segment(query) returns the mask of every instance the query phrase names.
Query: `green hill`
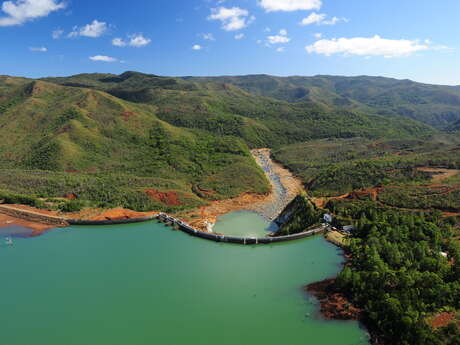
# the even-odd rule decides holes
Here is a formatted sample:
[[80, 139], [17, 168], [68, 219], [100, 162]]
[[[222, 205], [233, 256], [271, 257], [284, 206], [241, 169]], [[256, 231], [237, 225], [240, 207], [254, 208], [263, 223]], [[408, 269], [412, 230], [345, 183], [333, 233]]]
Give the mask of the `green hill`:
[[248, 75], [250, 76], [218, 77], [199, 78], [186, 76], [185, 80], [203, 83], [216, 82], [222, 82], [235, 85], [247, 91], [257, 95], [267, 96], [290, 102], [303, 102], [308, 101], [319, 102], [333, 106], [337, 106], [376, 114], [408, 117], [442, 129], [447, 125], [460, 119], [460, 87], [433, 85], [418, 83], [408, 80], [400, 80], [389, 78], [364, 76], [354, 77], [330, 76], [298, 77], [277, 77], [265, 75]]
[[68, 86], [81, 86], [105, 91], [115, 96], [129, 101], [154, 105], [158, 108], [157, 116], [168, 123], [181, 127], [203, 129], [217, 135], [229, 135], [241, 137], [252, 147], [277, 146], [318, 138], [333, 137], [348, 137], [359, 136], [373, 138], [381, 137], [422, 136], [433, 133], [432, 128], [406, 118], [390, 117], [356, 111], [316, 102], [310, 100], [294, 103], [258, 95], [247, 91], [225, 80], [189, 79], [162, 77], [134, 72], [127, 72], [118, 76], [103, 74], [86, 74], [62, 78], [48, 78], [44, 80]]
[[[430, 126], [406, 117], [381, 115], [367, 111], [357, 101], [348, 107], [332, 102], [320, 101], [320, 97], [335, 97], [325, 85], [317, 85], [317, 98], [301, 99], [282, 99], [274, 93], [258, 94], [256, 86], [249, 88], [227, 80], [165, 77], [134, 72], [126, 72], [120, 75], [106, 74], [81, 74], [75, 76], [37, 80], [0, 76], [0, 134], [4, 140], [0, 142], [0, 194], [18, 194], [49, 199], [73, 193], [89, 205], [123, 206], [140, 210], [153, 209], [181, 209], [201, 205], [208, 200], [233, 197], [245, 192], [265, 193], [269, 188], [264, 174], [251, 157], [249, 147], [269, 147], [280, 149], [287, 145], [327, 138], [345, 139], [359, 137], [367, 140], [390, 139], [412, 140], [417, 137], [426, 140], [439, 132]], [[281, 82], [277, 89], [290, 88]], [[160, 193], [174, 193], [167, 197]]]
[[[226, 136], [213, 136], [202, 131], [177, 128], [157, 118], [157, 108], [150, 105], [127, 102], [99, 90], [60, 86], [48, 82], [6, 77], [0, 77], [0, 134], [3, 139], [0, 143], [0, 190], [11, 193], [31, 194], [42, 197], [59, 197], [68, 193], [79, 194], [94, 202], [112, 200], [114, 205], [119, 204], [138, 209], [142, 209], [165, 206], [148, 198], [145, 193], [146, 189], [175, 190], [183, 200], [174, 206], [188, 206], [203, 203], [195, 190], [204, 190], [215, 199], [232, 197], [244, 192], [268, 192], [268, 185], [263, 173], [254, 162], [245, 143], [238, 138]], [[26, 170], [42, 170], [46, 173], [21, 173]], [[95, 193], [88, 190], [89, 186], [102, 190]]]

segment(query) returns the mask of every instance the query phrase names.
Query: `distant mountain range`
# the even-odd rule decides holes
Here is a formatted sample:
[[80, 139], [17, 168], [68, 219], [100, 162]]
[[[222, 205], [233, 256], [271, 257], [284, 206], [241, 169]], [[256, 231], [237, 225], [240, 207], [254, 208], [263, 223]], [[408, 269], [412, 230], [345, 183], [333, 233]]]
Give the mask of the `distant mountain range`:
[[271, 97], [290, 102], [301, 102], [308, 101], [357, 110], [369, 113], [385, 115], [406, 116], [441, 129], [460, 119], [460, 86], [443, 86], [418, 83], [408, 80], [399, 80], [390, 78], [362, 76], [354, 77], [328, 76], [300, 77], [277, 77], [266, 75], [250, 75], [248, 76], [200, 78], [191, 77], [185, 78], [185, 80], [201, 82], [218, 82], [232, 84], [254, 94]]
[[[34, 79], [0, 76], [0, 164], [3, 169], [34, 169], [77, 174], [124, 174], [158, 179], [145, 184], [163, 190], [179, 190], [196, 204], [203, 198], [221, 198], [235, 196], [243, 192], [262, 192], [268, 190], [268, 184], [263, 174], [250, 157], [249, 148], [270, 147], [276, 148], [313, 139], [362, 137], [370, 139], [387, 138], [428, 138], [444, 130], [453, 132], [460, 124], [460, 88], [436, 86], [384, 78], [364, 77], [274, 77], [262, 75], [253, 76], [200, 78], [194, 77], [177, 78], [156, 76], [135, 72], [126, 72], [120, 75], [106, 74], [82, 74], [69, 77]], [[9, 188], [0, 181], [0, 190]]]

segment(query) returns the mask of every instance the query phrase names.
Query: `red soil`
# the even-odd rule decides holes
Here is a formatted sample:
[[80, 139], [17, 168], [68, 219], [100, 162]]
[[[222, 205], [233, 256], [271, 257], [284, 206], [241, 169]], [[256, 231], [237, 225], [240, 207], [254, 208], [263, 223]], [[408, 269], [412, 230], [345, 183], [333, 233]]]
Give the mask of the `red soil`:
[[47, 230], [56, 227], [51, 225], [34, 222], [29, 221], [13, 217], [3, 214], [0, 213], [0, 227], [4, 227], [17, 226], [26, 228], [34, 230], [33, 231], [32, 236], [34, 236], [38, 235]]
[[327, 279], [323, 281], [310, 284], [305, 287], [305, 290], [317, 298], [320, 302], [321, 307], [320, 310], [322, 314], [326, 319], [345, 320], [358, 320], [361, 316], [362, 310], [352, 305], [345, 296], [336, 290], [334, 286], [335, 282], [335, 279]]
[[86, 219], [93, 220], [118, 220], [123, 219], [142, 218], [156, 213], [158, 212], [138, 212], [126, 209], [121, 208], [117, 208], [115, 209], [107, 210], [94, 216], [88, 218]]
[[126, 111], [127, 112], [123, 112], [121, 115], [123, 116], [124, 121], [127, 121], [131, 118], [129, 117], [135, 116], [135, 113], [134, 112]]
[[[54, 211], [39, 209], [24, 205], [16, 205], [7, 205], [15, 208], [24, 210], [33, 213], [56, 217], [63, 218], [93, 220], [115, 220], [137, 218], [141, 218], [156, 214], [156, 211], [148, 212], [138, 212], [127, 209], [119, 208], [109, 210], [95, 209], [86, 209], [79, 212], [71, 213], [61, 213]], [[28, 228], [34, 230], [33, 235], [39, 235], [44, 231], [52, 228], [56, 228], [58, 226], [37, 222], [29, 221], [21, 218], [13, 217], [0, 213], [0, 227], [13, 226], [13, 225]]]
[[434, 316], [430, 321], [430, 325], [434, 328], [439, 328], [444, 327], [448, 325], [455, 319], [456, 313], [454, 312], [443, 312], [445, 313], [440, 313]]
[[182, 205], [182, 203], [179, 198], [177, 193], [172, 191], [166, 192], [161, 192], [157, 190], [153, 189], [152, 189], [144, 191], [150, 196], [150, 197], [163, 203], [169, 206], [178, 206]]
[[437, 183], [441, 182], [444, 180], [454, 176], [460, 174], [460, 170], [454, 169], [435, 168], [427, 167], [420, 167], [416, 169], [419, 171], [426, 172], [432, 174], [432, 182]]
[[74, 200], [78, 198], [76, 194], [72, 193], [68, 193], [70, 194], [67, 194], [63, 197], [69, 200]]
[[373, 201], [377, 201], [378, 195], [382, 190], [383, 192], [384, 187], [375, 187], [366, 189], [358, 190], [338, 196], [334, 197], [312, 198], [313, 203], [319, 208], [323, 208], [329, 200], [341, 200], [345, 199], [354, 200], [359, 199], [364, 196], [370, 195]]

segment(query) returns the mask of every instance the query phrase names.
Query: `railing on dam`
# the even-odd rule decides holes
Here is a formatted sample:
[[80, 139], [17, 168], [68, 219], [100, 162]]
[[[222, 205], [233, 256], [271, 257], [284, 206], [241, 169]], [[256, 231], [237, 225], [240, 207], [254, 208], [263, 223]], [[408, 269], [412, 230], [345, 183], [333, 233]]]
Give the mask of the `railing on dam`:
[[266, 244], [282, 242], [300, 239], [308, 237], [325, 232], [325, 228], [322, 227], [303, 232], [290, 235], [273, 237], [264, 237], [258, 238], [250, 237], [246, 238], [240, 237], [227, 236], [219, 234], [200, 231], [181, 221], [163, 213], [158, 214], [158, 220], [177, 228], [182, 231], [192, 236], [201, 238], [217, 242], [235, 243], [238, 244], [249, 245]]

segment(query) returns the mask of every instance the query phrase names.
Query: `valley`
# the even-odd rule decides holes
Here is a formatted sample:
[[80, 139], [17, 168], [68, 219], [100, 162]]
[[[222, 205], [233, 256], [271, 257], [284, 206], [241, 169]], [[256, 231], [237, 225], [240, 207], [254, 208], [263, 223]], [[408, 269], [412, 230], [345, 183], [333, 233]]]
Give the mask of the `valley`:
[[[368, 329], [375, 344], [397, 344], [438, 345], [453, 344], [458, 335], [460, 238], [460, 137], [456, 129], [460, 116], [460, 91], [456, 88], [375, 77], [275, 77], [260, 75], [233, 77], [165, 77], [134, 72], [119, 74], [83, 74], [66, 77], [34, 79], [0, 76], [0, 199], [4, 207], [37, 214], [86, 220], [111, 220], [136, 218], [160, 212], [171, 214], [204, 231], [217, 222], [216, 229], [240, 236], [264, 236], [272, 220], [278, 224], [277, 235], [293, 235], [318, 226], [326, 212], [332, 217], [330, 226], [340, 230], [350, 228], [347, 234], [329, 233], [327, 238], [343, 247], [346, 261], [336, 279], [327, 281], [333, 304], [358, 313], [360, 320]], [[10, 228], [14, 225], [34, 228], [32, 235], [50, 236], [60, 244], [55, 231], [43, 232], [54, 224], [36, 224], [0, 215], [0, 227]], [[292, 256], [288, 256], [302, 268], [305, 256]], [[330, 251], [322, 238], [314, 237], [320, 247]], [[137, 229], [135, 225], [114, 227], [122, 234], [124, 229]], [[301, 240], [291, 248], [301, 248], [310, 240]], [[436, 319], [449, 314], [445, 326]], [[186, 248], [185, 240], [169, 233]], [[334, 278], [317, 274], [315, 279]], [[239, 219], [249, 224], [246, 231]], [[355, 332], [351, 339], [363, 339]]]

